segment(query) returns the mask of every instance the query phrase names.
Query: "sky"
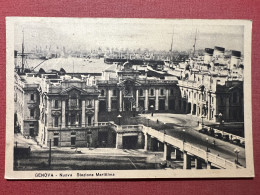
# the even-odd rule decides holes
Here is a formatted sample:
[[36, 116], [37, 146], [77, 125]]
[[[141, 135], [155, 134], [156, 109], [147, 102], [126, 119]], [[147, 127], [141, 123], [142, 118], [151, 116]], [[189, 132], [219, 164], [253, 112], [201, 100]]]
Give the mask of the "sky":
[[230, 50], [236, 50], [243, 51], [244, 27], [230, 23], [231, 24], [219, 25], [209, 23], [207, 25], [190, 21], [182, 22], [175, 20], [155, 19], [157, 20], [137, 19], [132, 20], [126, 19], [97, 19], [93, 18], [89, 19], [78, 18], [78, 19], [55, 18], [47, 19], [43, 18], [35, 20], [27, 20], [17, 20], [15, 24], [14, 33], [15, 49], [21, 50], [22, 39], [24, 30], [25, 50], [29, 51], [37, 46], [43, 48], [47, 46], [56, 47], [65, 47], [72, 50], [88, 50], [107, 47], [112, 48], [116, 48], [143, 49], [147, 48], [153, 50], [164, 50], [169, 51], [171, 46], [172, 36], [173, 38], [173, 50], [184, 51], [192, 49], [194, 42], [196, 32], [197, 30], [197, 36], [196, 49], [213, 48], [216, 46], [220, 46]]

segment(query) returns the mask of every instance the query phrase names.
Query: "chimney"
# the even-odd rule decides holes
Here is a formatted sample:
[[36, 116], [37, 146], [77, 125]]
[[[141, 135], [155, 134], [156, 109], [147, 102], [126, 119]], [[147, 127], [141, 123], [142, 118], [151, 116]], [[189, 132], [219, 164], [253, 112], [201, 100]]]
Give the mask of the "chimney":
[[204, 64], [209, 64], [211, 62], [214, 51], [214, 49], [209, 48], [205, 48], [204, 59]]
[[240, 64], [241, 52], [239, 51], [232, 50], [230, 64], [230, 69], [238, 68], [238, 67]]
[[213, 54], [214, 57], [224, 57], [225, 48], [221, 47], [215, 46]]

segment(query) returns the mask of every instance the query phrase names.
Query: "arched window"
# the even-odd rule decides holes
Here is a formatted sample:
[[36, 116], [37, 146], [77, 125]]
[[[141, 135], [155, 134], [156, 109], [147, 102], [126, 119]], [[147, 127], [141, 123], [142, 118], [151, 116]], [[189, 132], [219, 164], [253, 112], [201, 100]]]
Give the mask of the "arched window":
[[164, 90], [162, 88], [160, 91], [161, 96], [162, 95], [164, 95]]

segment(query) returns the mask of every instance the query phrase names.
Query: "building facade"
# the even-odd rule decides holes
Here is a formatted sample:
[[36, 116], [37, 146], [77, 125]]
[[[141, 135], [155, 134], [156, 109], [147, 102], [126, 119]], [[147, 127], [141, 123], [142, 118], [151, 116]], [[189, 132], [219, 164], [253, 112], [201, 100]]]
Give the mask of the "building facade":
[[[174, 70], [168, 70], [167, 74], [162, 71], [152, 70], [147, 67], [144, 68], [140, 65], [133, 65], [128, 62], [109, 65], [107, 69], [102, 72], [102, 76], [76, 75], [69, 73], [39, 73], [15, 74], [15, 127], [18, 127], [23, 135], [36, 138], [38, 142], [44, 145], [85, 147], [115, 147], [117, 138], [119, 134], [112, 129], [107, 125], [101, 126], [99, 122], [99, 114], [105, 114], [125, 112], [137, 112], [141, 113], [152, 112], [166, 112], [188, 114], [210, 121], [215, 122], [223, 121], [230, 122], [244, 122], [243, 110], [243, 67], [240, 63], [241, 52], [232, 52], [233, 57], [229, 64], [224, 64], [229, 61], [224, 59], [223, 48], [216, 47], [219, 51], [207, 48], [205, 51], [205, 58], [201, 58], [193, 59], [185, 63], [181, 63], [174, 67]], [[142, 135], [137, 134], [136, 142], [141, 139]], [[156, 73], [148, 75], [148, 71]], [[229, 68], [231, 63], [233, 64], [231, 69]], [[129, 138], [129, 144], [133, 140]]]

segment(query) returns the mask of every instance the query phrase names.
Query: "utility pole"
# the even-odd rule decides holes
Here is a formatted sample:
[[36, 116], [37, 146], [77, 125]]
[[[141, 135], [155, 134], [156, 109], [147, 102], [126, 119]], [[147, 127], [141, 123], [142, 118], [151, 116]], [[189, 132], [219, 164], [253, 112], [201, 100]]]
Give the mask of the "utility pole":
[[51, 165], [51, 140], [50, 138], [49, 145], [49, 157], [48, 162], [50, 168]]

